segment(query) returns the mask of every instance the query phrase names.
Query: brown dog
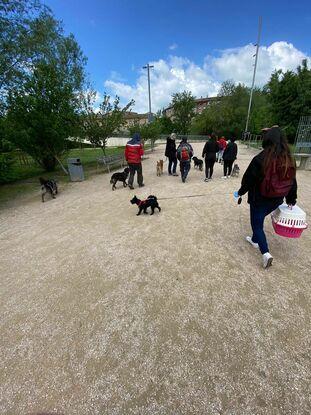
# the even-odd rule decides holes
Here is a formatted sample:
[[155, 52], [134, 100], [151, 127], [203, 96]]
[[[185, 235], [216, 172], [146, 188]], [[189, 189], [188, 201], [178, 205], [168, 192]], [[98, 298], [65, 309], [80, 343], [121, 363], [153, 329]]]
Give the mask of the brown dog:
[[157, 176], [161, 176], [163, 173], [163, 161], [162, 159], [158, 161], [157, 162]]

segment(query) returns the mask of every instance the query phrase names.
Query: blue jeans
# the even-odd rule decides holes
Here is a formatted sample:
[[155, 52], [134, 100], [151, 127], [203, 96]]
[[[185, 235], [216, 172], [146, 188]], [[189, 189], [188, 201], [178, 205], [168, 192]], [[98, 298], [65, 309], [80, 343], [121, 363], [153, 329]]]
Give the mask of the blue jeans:
[[275, 210], [279, 205], [279, 203], [272, 203], [274, 204], [262, 205], [256, 205], [250, 204], [250, 213], [251, 225], [253, 233], [252, 240], [253, 242], [258, 244], [262, 254], [269, 252], [268, 244], [267, 241], [266, 236], [263, 230], [265, 217]]
[[182, 179], [184, 180], [186, 179], [191, 167], [191, 163], [190, 160], [188, 161], [180, 161], [180, 168]]

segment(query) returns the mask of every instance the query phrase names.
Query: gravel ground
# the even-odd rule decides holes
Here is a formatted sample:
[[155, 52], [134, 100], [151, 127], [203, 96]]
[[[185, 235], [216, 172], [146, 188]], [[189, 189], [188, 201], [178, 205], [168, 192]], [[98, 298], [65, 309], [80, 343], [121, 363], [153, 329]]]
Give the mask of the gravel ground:
[[[220, 180], [221, 168], [217, 164], [213, 182], [203, 183], [203, 173], [192, 169], [187, 184], [181, 183], [180, 177], [156, 176], [155, 162], [164, 153], [161, 145], [143, 164], [146, 187], [132, 191], [120, 187], [112, 193], [108, 175], [98, 175], [82, 183], [72, 183], [61, 190], [57, 199], [41, 203], [39, 194], [12, 202], [0, 210], [0, 265], [1, 279], [0, 316], [0, 414], [29, 414], [48, 413], [69, 415], [130, 414], [236, 414], [311, 414], [310, 303], [311, 232], [306, 230], [300, 240], [290, 240], [274, 235], [270, 220], [266, 221], [267, 234], [276, 263], [268, 270], [261, 269], [261, 256], [243, 240], [249, 232], [249, 213], [246, 201], [237, 207], [231, 193], [239, 187], [240, 179]], [[133, 193], [142, 198], [154, 193], [158, 198], [163, 211], [159, 214], [136, 217], [137, 208], [128, 202]], [[299, 204], [311, 219], [311, 172], [298, 172]], [[240, 146], [239, 164], [243, 173], [254, 152]], [[200, 156], [202, 145], [195, 143], [194, 148]], [[179, 197], [189, 195], [205, 195], [198, 197]]]

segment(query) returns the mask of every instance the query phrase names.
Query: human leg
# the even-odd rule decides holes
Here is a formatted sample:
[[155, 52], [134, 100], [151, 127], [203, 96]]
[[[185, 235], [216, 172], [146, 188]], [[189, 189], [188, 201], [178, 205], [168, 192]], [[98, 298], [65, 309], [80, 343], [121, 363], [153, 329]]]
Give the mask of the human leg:
[[228, 163], [227, 167], [228, 165], [227, 169], [228, 167], [228, 175], [230, 176], [231, 174], [234, 160], [228, 160], [227, 164]]
[[210, 166], [209, 179], [211, 179], [213, 175], [213, 170], [215, 162], [215, 160], [210, 160]]
[[135, 172], [136, 168], [135, 170], [135, 165], [131, 164], [127, 165], [129, 166], [130, 172], [128, 181], [128, 185], [131, 189], [133, 186], [133, 184]]
[[171, 167], [172, 169], [173, 160], [170, 156], [169, 158], [168, 169], [168, 174], [171, 175], [172, 174]]
[[173, 174], [176, 174], [177, 162], [177, 158], [176, 157], [172, 160], [173, 166]]
[[137, 175], [137, 181], [139, 186], [143, 186], [143, 179], [142, 168], [142, 164], [140, 163], [136, 165]]

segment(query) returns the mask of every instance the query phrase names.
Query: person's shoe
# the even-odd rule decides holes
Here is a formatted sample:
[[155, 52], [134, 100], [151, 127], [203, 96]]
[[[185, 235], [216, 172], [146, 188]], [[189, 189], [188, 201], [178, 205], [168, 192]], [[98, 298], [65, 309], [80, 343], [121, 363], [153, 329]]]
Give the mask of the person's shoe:
[[222, 176], [221, 178], [223, 179], [227, 179], [227, 176]]
[[140, 188], [145, 186], [146, 185], [142, 184], [138, 186], [140, 187]]
[[228, 175], [227, 178], [228, 179], [232, 176], [230, 175]]
[[185, 183], [185, 179], [186, 178], [182, 177], [182, 182]]
[[134, 187], [130, 185], [129, 186], [128, 185], [129, 189], [134, 190]]
[[172, 173], [168, 173], [169, 177], [170, 176], [174, 175]]
[[171, 174], [176, 177], [178, 176], [180, 176], [176, 173]]
[[254, 248], [258, 249], [259, 247], [258, 243], [253, 242], [251, 237], [250, 236], [246, 236], [246, 241], [250, 243]]
[[273, 259], [272, 255], [268, 252], [264, 254], [263, 255], [263, 266], [265, 269], [271, 266], [273, 261]]
[[204, 182], [208, 182], [209, 180], [210, 179], [206, 178], [205, 177]]

